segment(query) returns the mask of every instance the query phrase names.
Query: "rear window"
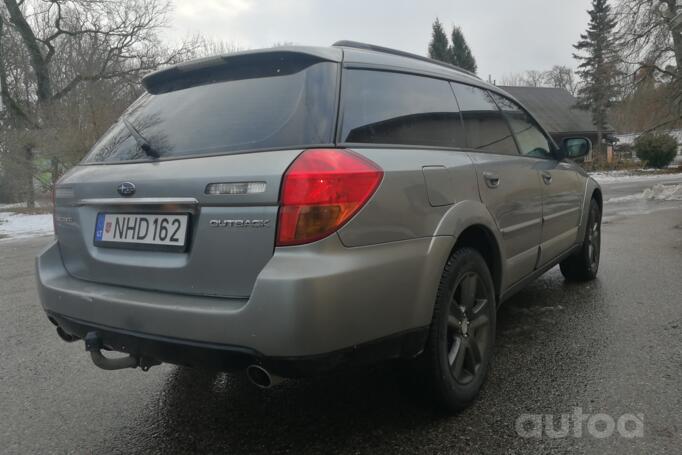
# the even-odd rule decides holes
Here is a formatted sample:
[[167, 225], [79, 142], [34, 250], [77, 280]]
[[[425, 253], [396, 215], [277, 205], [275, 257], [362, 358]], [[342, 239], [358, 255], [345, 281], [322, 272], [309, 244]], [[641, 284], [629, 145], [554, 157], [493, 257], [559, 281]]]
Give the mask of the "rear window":
[[[161, 159], [208, 154], [227, 154], [250, 150], [295, 148], [316, 145], [328, 145], [332, 143], [336, 115], [335, 108], [338, 63], [308, 61], [301, 63], [283, 62], [279, 58], [256, 71], [252, 68], [246, 74], [243, 68], [238, 68], [240, 80], [223, 68], [210, 73], [212, 78], [192, 79], [187, 83], [170, 84], [170, 90], [157, 94], [146, 93], [131, 106], [124, 116], [159, 154]], [[86, 157], [83, 163], [112, 162], [150, 159], [141, 149], [123, 122], [119, 120], [100, 140]]]
[[442, 80], [391, 72], [364, 70], [351, 70], [344, 73], [342, 96], [343, 102], [342, 141], [348, 143], [360, 143], [446, 147], [450, 148], [463, 147], [465, 143], [458, 106], [448, 82]]

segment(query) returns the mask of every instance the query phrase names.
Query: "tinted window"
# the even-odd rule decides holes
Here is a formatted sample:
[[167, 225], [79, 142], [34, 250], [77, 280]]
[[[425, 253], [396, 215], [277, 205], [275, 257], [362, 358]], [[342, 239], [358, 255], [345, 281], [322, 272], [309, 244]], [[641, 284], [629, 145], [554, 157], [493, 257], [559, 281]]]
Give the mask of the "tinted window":
[[342, 141], [352, 143], [367, 143], [434, 146], [447, 147], [464, 147], [465, 143], [461, 128], [461, 119], [453, 93], [447, 82], [440, 80], [417, 76], [387, 72], [359, 70], [351, 70], [344, 73], [343, 94], [343, 114]]
[[513, 131], [516, 137], [521, 154], [533, 157], [547, 158], [552, 156], [550, 144], [546, 137], [536, 125], [534, 121], [522, 108], [512, 101], [496, 94], [492, 95], [506, 116]]
[[517, 155], [518, 151], [507, 122], [487, 91], [474, 87], [461, 84], [453, 83], [453, 87], [461, 110], [469, 148], [497, 153]]
[[[211, 79], [178, 83], [168, 91], [158, 94], [145, 94], [132, 105], [124, 115], [160, 154], [162, 158], [211, 153], [226, 153], [252, 149], [288, 148], [309, 145], [332, 144], [335, 119], [335, 101], [337, 64], [324, 62], [308, 62], [292, 67], [291, 62], [277, 61], [250, 71], [246, 78], [238, 79], [228, 70], [214, 70]], [[96, 143], [84, 162], [108, 162], [143, 159], [148, 159], [123, 123], [119, 121]], [[245, 76], [242, 67], [239, 76]]]

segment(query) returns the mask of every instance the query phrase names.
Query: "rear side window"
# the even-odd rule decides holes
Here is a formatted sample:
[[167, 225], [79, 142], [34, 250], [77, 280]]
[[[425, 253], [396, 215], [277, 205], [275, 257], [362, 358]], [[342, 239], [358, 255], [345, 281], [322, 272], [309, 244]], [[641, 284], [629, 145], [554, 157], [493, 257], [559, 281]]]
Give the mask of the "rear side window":
[[518, 151], [507, 122], [488, 92], [478, 88], [457, 83], [452, 83], [461, 110], [469, 148], [500, 154], [518, 155]]
[[365, 70], [347, 70], [343, 77], [342, 104], [343, 108], [342, 127], [342, 143], [358, 143], [427, 146], [454, 148], [464, 147], [465, 143], [459, 110], [451, 89], [447, 81], [418, 76], [388, 72]]
[[[246, 150], [292, 148], [333, 143], [333, 133], [336, 117], [336, 83], [339, 64], [316, 60], [288, 61], [273, 58], [245, 71], [244, 66], [235, 65], [212, 69], [202, 78], [174, 79], [167, 89], [157, 94], [145, 94], [130, 107], [124, 116], [163, 158], [211, 154], [228, 154]], [[123, 122], [119, 121], [100, 140], [85, 159], [84, 163], [109, 162], [149, 159], [137, 144]]]
[[512, 129], [516, 137], [521, 154], [527, 156], [541, 158], [551, 158], [552, 156], [550, 143], [547, 138], [537, 126], [535, 122], [519, 105], [512, 101], [496, 94], [491, 94], [507, 118]]

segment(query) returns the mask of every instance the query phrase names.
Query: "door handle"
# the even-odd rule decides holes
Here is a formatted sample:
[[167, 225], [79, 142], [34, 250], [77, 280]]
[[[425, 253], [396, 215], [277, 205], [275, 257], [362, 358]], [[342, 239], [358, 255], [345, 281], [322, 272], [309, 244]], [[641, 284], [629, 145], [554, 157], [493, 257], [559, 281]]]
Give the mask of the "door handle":
[[483, 174], [486, 184], [489, 188], [495, 188], [499, 187], [500, 183], [500, 179], [499, 175], [489, 172], [484, 172]]
[[549, 173], [545, 172], [541, 172], [541, 175], [543, 180], [546, 185], [550, 185], [552, 182], [552, 175]]

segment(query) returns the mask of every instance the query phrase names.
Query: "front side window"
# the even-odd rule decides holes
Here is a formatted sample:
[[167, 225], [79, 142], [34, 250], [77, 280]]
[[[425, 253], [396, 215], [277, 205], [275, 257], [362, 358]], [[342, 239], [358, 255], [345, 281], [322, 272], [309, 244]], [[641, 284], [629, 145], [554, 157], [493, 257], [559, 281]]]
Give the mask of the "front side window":
[[341, 141], [347, 143], [360, 143], [429, 146], [453, 148], [465, 147], [465, 143], [458, 106], [448, 83], [442, 80], [425, 77], [381, 71], [361, 70], [349, 70], [344, 74], [342, 98], [343, 113]]
[[500, 154], [518, 155], [518, 151], [507, 122], [488, 92], [479, 88], [457, 83], [452, 83], [462, 113], [464, 126], [468, 140], [468, 148]]
[[491, 94], [507, 118], [512, 129], [516, 137], [521, 154], [525, 156], [540, 158], [552, 158], [550, 142], [538, 127], [533, 119], [517, 104], [510, 100], [496, 94]]

